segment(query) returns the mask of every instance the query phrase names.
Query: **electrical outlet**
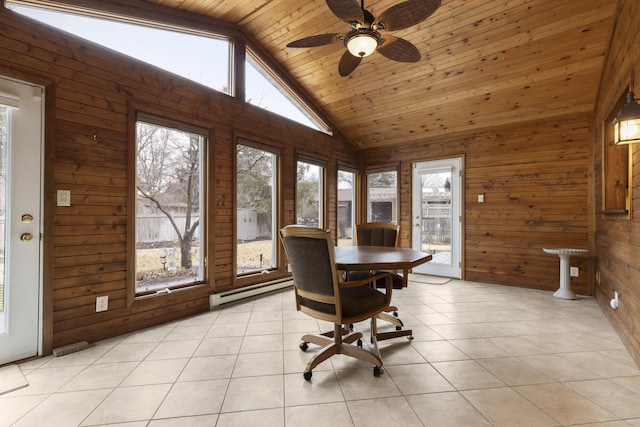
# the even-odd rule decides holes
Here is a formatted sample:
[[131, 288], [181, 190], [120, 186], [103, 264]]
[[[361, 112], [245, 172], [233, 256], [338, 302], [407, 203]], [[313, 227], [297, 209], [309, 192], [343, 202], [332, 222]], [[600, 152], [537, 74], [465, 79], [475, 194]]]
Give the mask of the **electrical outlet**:
[[579, 267], [570, 267], [570, 276], [573, 277], [579, 277]]
[[108, 311], [108, 295], [106, 296], [101, 296], [96, 298], [96, 312]]

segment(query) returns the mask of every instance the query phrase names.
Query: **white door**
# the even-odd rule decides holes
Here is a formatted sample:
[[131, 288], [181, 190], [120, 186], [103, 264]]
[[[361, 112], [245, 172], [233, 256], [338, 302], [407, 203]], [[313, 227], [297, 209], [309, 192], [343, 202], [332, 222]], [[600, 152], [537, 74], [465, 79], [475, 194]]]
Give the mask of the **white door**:
[[43, 126], [43, 88], [19, 82], [0, 76], [0, 364], [38, 355], [40, 342], [41, 272], [41, 185]]
[[413, 232], [412, 236], [413, 248], [431, 254], [434, 259], [412, 270], [417, 273], [456, 278], [461, 278], [461, 220], [462, 188], [461, 184], [462, 166], [462, 158], [456, 158], [413, 164], [413, 190], [412, 204]]

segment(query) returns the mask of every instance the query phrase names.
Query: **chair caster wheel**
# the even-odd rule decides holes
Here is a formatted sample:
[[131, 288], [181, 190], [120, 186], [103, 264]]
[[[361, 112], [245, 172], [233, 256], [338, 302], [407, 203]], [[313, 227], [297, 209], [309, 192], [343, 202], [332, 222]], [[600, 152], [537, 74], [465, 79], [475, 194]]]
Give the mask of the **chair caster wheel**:
[[381, 371], [381, 367], [375, 366], [374, 365], [373, 372], [374, 377], [380, 377]]
[[407, 336], [408, 341], [409, 340], [413, 340], [414, 339], [413, 335], [408, 335], [410, 336]]
[[306, 381], [310, 381], [312, 377], [312, 371], [307, 371], [303, 373], [303, 376]]
[[353, 324], [349, 324], [349, 331], [353, 331], [354, 327], [354, 326]]
[[362, 348], [363, 346], [363, 341], [360, 339], [358, 339], [357, 342], [357, 347]]
[[402, 329], [402, 327], [400, 326], [396, 326], [395, 329], [397, 331], [401, 331]]
[[398, 317], [398, 313], [399, 312], [395, 311], [393, 312], [393, 316]]
[[300, 349], [304, 352], [306, 352], [308, 348], [308, 344], [306, 342], [302, 342], [299, 346]]

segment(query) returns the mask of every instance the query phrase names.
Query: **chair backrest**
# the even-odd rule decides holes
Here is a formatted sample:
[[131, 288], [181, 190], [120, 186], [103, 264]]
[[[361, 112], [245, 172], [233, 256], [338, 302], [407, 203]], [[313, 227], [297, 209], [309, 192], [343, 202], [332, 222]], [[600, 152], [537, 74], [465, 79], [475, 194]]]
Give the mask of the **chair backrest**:
[[368, 222], [370, 223], [356, 224], [356, 241], [358, 246], [374, 246], [397, 247], [399, 242], [399, 225], [386, 222]]
[[338, 274], [335, 263], [335, 256], [332, 237], [329, 232], [316, 228], [293, 225], [289, 225], [278, 231], [288, 258], [293, 277], [296, 296], [296, 309], [317, 318], [334, 322], [341, 317], [341, 307]]

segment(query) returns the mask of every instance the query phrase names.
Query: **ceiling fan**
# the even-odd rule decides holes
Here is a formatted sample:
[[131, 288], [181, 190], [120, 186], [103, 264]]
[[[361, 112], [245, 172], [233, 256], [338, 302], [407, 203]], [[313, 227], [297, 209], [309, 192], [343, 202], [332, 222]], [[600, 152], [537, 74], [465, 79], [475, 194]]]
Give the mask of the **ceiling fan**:
[[338, 68], [341, 76], [346, 77], [356, 69], [364, 57], [376, 51], [391, 60], [402, 62], [418, 62], [421, 57], [419, 50], [410, 42], [401, 38], [382, 34], [381, 30], [391, 31], [404, 29], [423, 21], [435, 12], [441, 4], [441, 0], [408, 0], [391, 7], [376, 18], [364, 7], [364, 0], [358, 5], [355, 0], [326, 0], [327, 5], [334, 14], [350, 26], [350, 30], [345, 34], [334, 33], [309, 36], [290, 43], [286, 47], [297, 48], [308, 48], [342, 42], [347, 49], [340, 60]]

